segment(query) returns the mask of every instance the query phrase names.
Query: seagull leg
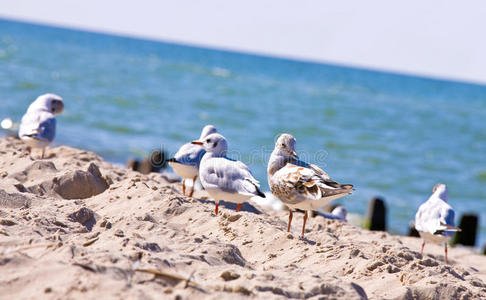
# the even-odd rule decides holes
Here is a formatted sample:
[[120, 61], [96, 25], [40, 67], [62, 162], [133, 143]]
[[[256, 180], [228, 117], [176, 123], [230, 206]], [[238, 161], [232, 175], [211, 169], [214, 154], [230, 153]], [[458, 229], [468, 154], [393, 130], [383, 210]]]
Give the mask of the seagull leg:
[[289, 215], [288, 228], [287, 232], [290, 232], [291, 224], [293, 216], [293, 213], [291, 209], [289, 209]]
[[242, 205], [242, 203], [240, 203], [237, 205], [236, 212], [237, 212], [241, 209]]
[[189, 197], [192, 197], [194, 192], [194, 188], [197, 177], [196, 175], [193, 179], [193, 182], [191, 191], [189, 195]]
[[182, 184], [182, 192], [185, 197], [185, 189], [186, 191], [185, 183], [185, 179], [183, 179]]
[[42, 152], [41, 159], [44, 159], [45, 152], [45, 148], [42, 148]]
[[31, 155], [32, 149], [29, 145], [27, 148], [27, 150], [29, 155]]
[[425, 239], [422, 244], [422, 245], [421, 249], [420, 254], [423, 255], [423, 252], [425, 244]]
[[215, 204], [215, 214], [218, 215], [218, 208], [219, 202], [216, 201]]
[[305, 227], [308, 215], [307, 210], [306, 210], [304, 215], [304, 219], [303, 224], [302, 233], [301, 237], [304, 238]]
[[447, 243], [445, 243], [445, 260], [446, 264], [450, 264], [448, 262], [448, 250]]

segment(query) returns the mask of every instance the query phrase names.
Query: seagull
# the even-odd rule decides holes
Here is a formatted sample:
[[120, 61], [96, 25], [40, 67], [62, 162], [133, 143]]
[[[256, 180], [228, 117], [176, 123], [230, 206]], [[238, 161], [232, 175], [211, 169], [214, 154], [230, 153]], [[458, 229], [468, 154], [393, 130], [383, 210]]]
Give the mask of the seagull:
[[317, 215], [319, 215], [327, 219], [335, 220], [339, 220], [345, 222], [347, 222], [347, 211], [344, 207], [339, 205], [332, 210], [332, 212], [329, 212], [317, 211]]
[[345, 222], [347, 222], [347, 211], [343, 206], [339, 205], [333, 209], [331, 213], [331, 215], [335, 216], [337, 218], [335, 219], [341, 220]]
[[[174, 157], [169, 159], [168, 163], [174, 170], [179, 176], [183, 178], [182, 185], [182, 191], [185, 196], [185, 183], [186, 179], [192, 179], [193, 181], [192, 188], [189, 197], [192, 197], [194, 191], [194, 187], [196, 180], [198, 176], [199, 169], [199, 165], [202, 158], [206, 151], [201, 147], [190, 143], [186, 143], [178, 150]], [[218, 131], [216, 129], [213, 125], [206, 125], [203, 129], [201, 133], [200, 140], [202, 140], [207, 136]]]
[[299, 160], [295, 150], [296, 140], [291, 134], [282, 134], [277, 140], [268, 164], [268, 182], [272, 192], [279, 200], [289, 207], [289, 218], [287, 231], [290, 232], [292, 218], [293, 214], [292, 209], [298, 209], [305, 210], [304, 219], [301, 237], [303, 238], [309, 210], [316, 210], [333, 200], [337, 199], [352, 193], [353, 189], [353, 185], [349, 184], [340, 184], [334, 181], [322, 170], [316, 166]]
[[45, 148], [54, 140], [56, 131], [56, 121], [55, 117], [61, 113], [64, 108], [63, 99], [59, 96], [55, 94], [45, 94], [40, 96], [30, 105], [22, 118], [19, 130], [19, 138], [25, 142], [28, 146], [27, 150], [31, 153], [31, 148], [42, 148], [42, 154], [41, 158], [44, 158]]
[[259, 190], [259, 183], [252, 175], [248, 167], [244, 163], [226, 157], [227, 149], [228, 148], [226, 139], [218, 133], [214, 133], [201, 140], [191, 142], [194, 144], [202, 146], [206, 152], [201, 160], [199, 172], [199, 176], [203, 187], [216, 202], [215, 210], [215, 214], [218, 215], [218, 206], [220, 200], [236, 203], [238, 204], [236, 209], [237, 213], [241, 207], [243, 202], [247, 202], [251, 198], [257, 196], [265, 198], [265, 195]]
[[423, 241], [420, 254], [423, 254], [424, 247], [426, 242], [430, 242], [438, 244], [444, 243], [445, 247], [445, 259], [447, 265], [448, 261], [447, 255], [448, 253], [447, 242], [455, 232], [460, 231], [460, 229], [456, 227], [454, 221], [455, 213], [451, 206], [447, 202], [448, 191], [445, 184], [436, 184], [433, 189], [433, 193], [428, 200], [419, 207], [415, 217], [415, 228], [423, 239]]

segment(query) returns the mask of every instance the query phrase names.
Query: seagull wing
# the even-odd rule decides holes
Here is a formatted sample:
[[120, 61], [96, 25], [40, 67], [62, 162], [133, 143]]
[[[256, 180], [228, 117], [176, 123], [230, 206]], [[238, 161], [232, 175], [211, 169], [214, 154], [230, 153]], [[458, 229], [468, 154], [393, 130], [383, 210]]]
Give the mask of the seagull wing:
[[455, 212], [449, 204], [433, 195], [431, 198], [420, 206], [416, 214], [415, 221], [415, 228], [419, 231], [427, 232], [431, 234], [442, 234], [445, 232], [450, 232], [457, 231], [461, 230], [454, 225]]
[[438, 230], [455, 232], [456, 231], [460, 231], [460, 229], [459, 228], [455, 226], [455, 213], [451, 206], [445, 203], [446, 205], [441, 206], [441, 211], [439, 221], [439, 226], [440, 226]]
[[40, 112], [25, 114], [22, 119], [21, 124], [19, 130], [19, 137], [30, 138], [52, 142], [54, 140], [56, 132], [56, 118], [50, 113]]
[[200, 175], [203, 179], [206, 186], [212, 186], [220, 189], [226, 192], [245, 194], [253, 196], [257, 195], [261, 196], [263, 195], [259, 189], [259, 183], [252, 175], [248, 167], [243, 163], [239, 161], [235, 161], [222, 157], [215, 157], [208, 160], [205, 167], [201, 171]]
[[274, 174], [271, 181], [274, 186], [272, 190], [275, 188], [287, 195], [286, 199], [288, 203], [293, 204], [306, 200], [319, 200], [323, 198], [331, 197], [335, 199], [348, 194], [353, 191], [351, 184], [340, 184], [329, 178], [327, 174], [319, 168], [313, 165], [303, 163], [299, 161], [295, 164], [291, 161]]
[[169, 159], [169, 161], [175, 162], [186, 165], [190, 165], [193, 166], [198, 167], [200, 162], [202, 158], [205, 153], [205, 151], [201, 146], [190, 144], [192, 143], [186, 143], [181, 147], [172, 159]]

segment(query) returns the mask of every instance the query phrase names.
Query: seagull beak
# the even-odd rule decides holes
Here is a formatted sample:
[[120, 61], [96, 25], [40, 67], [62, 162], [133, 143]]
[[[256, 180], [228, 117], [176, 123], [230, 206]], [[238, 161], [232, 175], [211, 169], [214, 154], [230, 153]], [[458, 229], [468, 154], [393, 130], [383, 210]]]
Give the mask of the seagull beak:
[[191, 144], [193, 144], [201, 146], [203, 145], [203, 142], [199, 141], [192, 141]]
[[294, 151], [292, 151], [292, 156], [296, 157], [298, 159], [299, 158], [296, 152]]

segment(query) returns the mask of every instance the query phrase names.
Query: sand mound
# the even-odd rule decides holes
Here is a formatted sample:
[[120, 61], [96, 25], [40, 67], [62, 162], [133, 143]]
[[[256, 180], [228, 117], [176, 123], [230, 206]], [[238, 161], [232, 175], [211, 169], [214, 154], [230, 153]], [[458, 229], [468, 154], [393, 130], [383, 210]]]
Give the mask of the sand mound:
[[[64, 199], [85, 199], [99, 194], [105, 191], [109, 186], [108, 180], [103, 177], [97, 165], [93, 163], [90, 164], [87, 171], [77, 170], [63, 172], [59, 172], [53, 162], [49, 161], [35, 161], [22, 171], [11, 176], [20, 182], [15, 185], [20, 192], [29, 192], [41, 196], [46, 195], [55, 196], [59, 196]], [[40, 183], [36, 183], [40, 177], [44, 180]], [[24, 183], [32, 183], [26, 187]]]
[[[486, 259], [467, 250], [454, 248], [450, 250], [451, 265], [444, 265], [443, 248], [428, 244], [424, 257], [417, 252], [421, 243], [419, 239], [394, 236], [381, 232], [370, 232], [339, 221], [317, 217], [309, 219], [306, 239], [298, 238], [303, 215], [295, 214], [292, 233], [286, 233], [287, 214], [248, 204], [237, 214], [232, 204], [222, 204], [219, 216], [214, 215], [214, 203], [200, 192], [193, 198], [181, 196], [179, 184], [169, 184], [161, 174], [142, 175], [104, 162], [94, 154], [67, 147], [51, 149], [52, 158], [35, 162], [22, 152], [23, 145], [12, 139], [0, 139], [0, 176], [0, 237], [0, 295], [10, 299], [37, 298], [135, 298], [152, 299], [181, 297], [185, 299], [201, 298], [220, 299], [256, 298], [275, 299], [419, 299], [424, 298], [447, 299], [486, 299]], [[27, 189], [35, 186], [44, 192], [33, 193]]]

